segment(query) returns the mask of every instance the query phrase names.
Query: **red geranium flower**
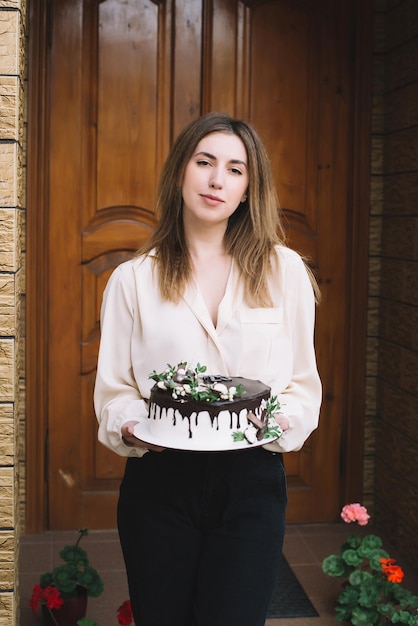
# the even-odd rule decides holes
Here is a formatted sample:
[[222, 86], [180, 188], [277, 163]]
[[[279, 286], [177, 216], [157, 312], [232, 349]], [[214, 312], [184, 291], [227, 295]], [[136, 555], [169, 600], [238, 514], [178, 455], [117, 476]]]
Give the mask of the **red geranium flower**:
[[389, 581], [395, 583], [401, 583], [404, 577], [404, 573], [401, 567], [393, 564], [396, 562], [395, 559], [391, 559], [382, 558], [380, 561], [382, 568], [382, 570], [386, 576]]
[[44, 591], [44, 597], [48, 609], [59, 609], [65, 601], [60, 597], [60, 591], [55, 587], [49, 586]]
[[57, 609], [61, 607], [64, 601], [60, 596], [59, 590], [55, 587], [50, 585], [43, 589], [39, 584], [36, 584], [33, 589], [32, 594], [30, 601], [30, 604], [34, 613], [36, 613], [40, 603], [46, 604], [47, 608], [50, 609], [54, 608]]
[[36, 613], [38, 609], [39, 604], [42, 599], [43, 595], [43, 590], [39, 584], [36, 584], [33, 589], [31, 598], [30, 599], [30, 604], [34, 613]]
[[130, 600], [126, 600], [118, 609], [117, 617], [118, 623], [122, 626], [129, 626], [133, 621], [133, 617], [131, 608], [131, 604]]

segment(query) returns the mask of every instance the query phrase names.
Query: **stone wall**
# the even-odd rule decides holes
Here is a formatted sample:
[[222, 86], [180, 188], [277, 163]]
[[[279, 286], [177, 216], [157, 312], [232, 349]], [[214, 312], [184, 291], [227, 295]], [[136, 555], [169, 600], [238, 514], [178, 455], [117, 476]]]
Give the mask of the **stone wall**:
[[20, 469], [23, 465], [23, 438], [19, 428], [23, 421], [24, 409], [21, 390], [24, 374], [24, 228], [25, 205], [24, 188], [25, 128], [24, 118], [25, 102], [25, 29], [26, 17], [24, 0], [0, 0], [0, 209], [0, 503], [0, 625], [18, 624], [18, 548], [21, 523], [20, 504], [22, 500], [21, 489], [23, 479], [20, 475]]
[[375, 523], [386, 531], [406, 558], [416, 567], [418, 562], [418, 271], [418, 2], [414, 0], [376, 0], [375, 22], [373, 160], [372, 193], [371, 323], [370, 352], [369, 359], [375, 375], [375, 415], [373, 429], [375, 439], [373, 472]]

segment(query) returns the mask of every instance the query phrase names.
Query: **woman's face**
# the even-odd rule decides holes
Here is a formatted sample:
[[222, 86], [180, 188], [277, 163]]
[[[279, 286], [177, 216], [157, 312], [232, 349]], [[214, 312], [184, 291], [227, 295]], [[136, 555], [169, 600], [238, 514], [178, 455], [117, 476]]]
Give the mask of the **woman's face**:
[[198, 143], [194, 152], [186, 167], [182, 186], [183, 206], [183, 218], [186, 224], [224, 224], [226, 229], [227, 221], [241, 202], [245, 200], [249, 180], [247, 155], [245, 147], [241, 139], [236, 135], [217, 131], [206, 136]]

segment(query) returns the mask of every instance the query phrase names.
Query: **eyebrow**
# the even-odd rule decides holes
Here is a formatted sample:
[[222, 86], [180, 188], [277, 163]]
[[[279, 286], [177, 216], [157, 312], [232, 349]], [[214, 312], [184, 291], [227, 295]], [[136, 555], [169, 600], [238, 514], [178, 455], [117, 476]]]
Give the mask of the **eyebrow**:
[[[200, 152], [195, 153], [195, 157], [199, 156], [201, 155], [216, 161], [217, 160], [216, 156], [204, 151], [200, 151]], [[239, 164], [245, 166], [247, 169], [247, 163], [244, 161], [237, 159], [230, 159], [228, 162], [232, 164]]]

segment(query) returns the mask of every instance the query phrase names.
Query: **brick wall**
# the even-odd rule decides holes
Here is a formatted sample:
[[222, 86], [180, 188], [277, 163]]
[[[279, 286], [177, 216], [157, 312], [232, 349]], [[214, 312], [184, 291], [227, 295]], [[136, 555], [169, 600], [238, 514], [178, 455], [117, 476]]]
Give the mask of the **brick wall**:
[[18, 508], [22, 500], [20, 468], [24, 464], [19, 455], [24, 450], [20, 429], [21, 417], [24, 413], [21, 389], [24, 378], [23, 322], [24, 286], [24, 158], [25, 142], [24, 129], [25, 67], [25, 0], [0, 0], [0, 208], [0, 502], [0, 625], [18, 624], [18, 567], [18, 543], [21, 516]]
[[376, 4], [375, 23], [374, 110], [373, 141], [371, 284], [370, 365], [374, 368], [375, 420], [369, 419], [375, 434], [374, 463], [374, 493], [375, 523], [387, 531], [406, 558], [415, 566], [418, 562], [418, 294], [418, 2], [414, 0], [377, 0]]
[[363, 502], [374, 519], [375, 509], [374, 505], [377, 401], [378, 389], [378, 359], [379, 337], [380, 293], [381, 267], [381, 239], [383, 196], [383, 156], [384, 134], [384, 92], [385, 60], [383, 52], [385, 43], [386, 0], [374, 0], [373, 37], [373, 55], [372, 90], [373, 95], [372, 108], [371, 167], [369, 248], [369, 289], [368, 312], [368, 335], [366, 395], [365, 433], [364, 442], [364, 461]]

